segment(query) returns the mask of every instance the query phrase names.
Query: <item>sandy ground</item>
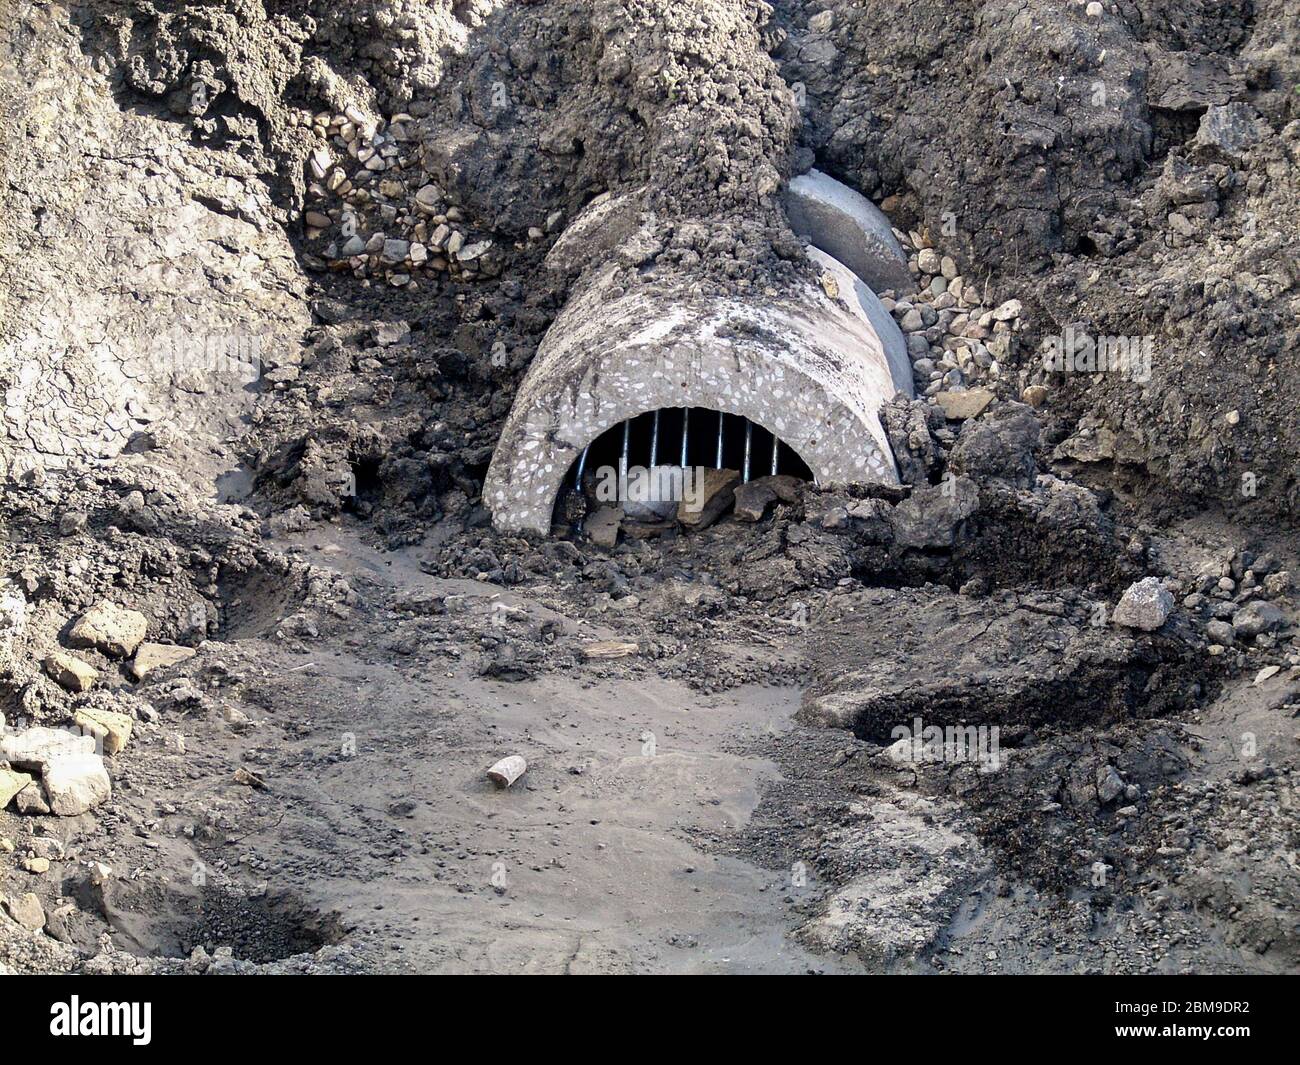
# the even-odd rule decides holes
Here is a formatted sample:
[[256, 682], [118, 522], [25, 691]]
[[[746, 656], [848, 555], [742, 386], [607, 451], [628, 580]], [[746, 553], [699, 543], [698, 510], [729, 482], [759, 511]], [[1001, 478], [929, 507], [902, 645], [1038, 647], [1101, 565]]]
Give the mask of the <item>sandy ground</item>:
[[[227, 862], [292, 893], [312, 911], [338, 914], [350, 945], [372, 970], [434, 972], [792, 972], [854, 969], [852, 961], [814, 957], [790, 939], [790, 872], [762, 869], [741, 858], [705, 853], [692, 838], [726, 836], [745, 826], [776, 766], [765, 757], [732, 752], [788, 731], [800, 694], [791, 688], [747, 686], [706, 698], [673, 680], [601, 681], [583, 672], [514, 683], [479, 678], [466, 663], [412, 655], [393, 662], [371, 642], [383, 629], [362, 624], [351, 633], [348, 647], [274, 648], [261, 639], [235, 640], [220, 649], [237, 676], [240, 701], [257, 726], [238, 735], [212, 718], [181, 727], [188, 753], [148, 760], [157, 784], [188, 772], [183, 794], [141, 780], [125, 800], [144, 820], [168, 797], [186, 813], [251, 800], [239, 835], [210, 855], [199, 845], [199, 861]], [[381, 556], [333, 530], [302, 546], [329, 548], [325, 556], [345, 572], [401, 581], [403, 594], [465, 595], [487, 612], [500, 589], [476, 581], [444, 581], [419, 572], [408, 555]], [[531, 769], [512, 789], [500, 791], [484, 777], [485, 767], [510, 752], [525, 755]], [[195, 855], [168, 847], [153, 873], [183, 883]], [[255, 792], [231, 782], [229, 765], [241, 761], [267, 783]]]

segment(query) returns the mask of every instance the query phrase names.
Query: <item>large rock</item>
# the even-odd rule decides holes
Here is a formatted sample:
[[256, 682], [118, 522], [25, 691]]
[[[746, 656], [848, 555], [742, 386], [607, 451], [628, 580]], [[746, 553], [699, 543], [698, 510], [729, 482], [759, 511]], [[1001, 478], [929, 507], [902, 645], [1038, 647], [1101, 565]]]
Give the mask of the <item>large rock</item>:
[[111, 783], [101, 758], [94, 753], [58, 754], [46, 764], [42, 776], [42, 785], [52, 813], [62, 816], [77, 816], [111, 798]]
[[85, 692], [93, 686], [98, 678], [98, 671], [88, 664], [73, 656], [57, 650], [45, 659], [44, 666], [49, 676], [66, 689], [73, 692]]
[[42, 772], [48, 763], [58, 756], [89, 753], [94, 754], [95, 742], [92, 737], [77, 734], [66, 730], [38, 726], [16, 733], [7, 733], [0, 735], [0, 757], [19, 769]]
[[69, 639], [75, 646], [96, 648], [111, 656], [128, 657], [133, 654], [143, 641], [147, 630], [147, 619], [143, 613], [118, 606], [108, 601], [100, 601], [78, 619], [69, 633]]
[[1033, 487], [1036, 471], [1034, 453], [1039, 441], [1042, 426], [1029, 407], [1016, 403], [1006, 403], [982, 418], [965, 422], [950, 455], [949, 470], [973, 477], [991, 477], [1007, 481], [1022, 487]]
[[0, 810], [4, 809], [33, 779], [29, 774], [19, 772], [12, 769], [0, 769]]
[[128, 667], [128, 671], [135, 680], [140, 681], [153, 670], [170, 667], [195, 656], [196, 652], [193, 648], [149, 642], [143, 642], [139, 646], [132, 661]]
[[15, 897], [6, 897], [3, 902], [4, 909], [13, 920], [26, 929], [37, 932], [45, 926], [46, 916], [39, 897], [34, 893], [29, 892], [23, 895]]
[[819, 171], [813, 170], [790, 181], [786, 201], [787, 214], [794, 232], [845, 265], [876, 293], [892, 290], [900, 294], [915, 291], [916, 285], [909, 270], [907, 257], [894, 234], [889, 219], [866, 197]]
[[74, 715], [74, 721], [83, 731], [101, 742], [105, 753], [114, 756], [123, 749], [129, 741], [132, 733], [133, 721], [129, 716], [117, 712], [88, 707], [77, 710]]
[[684, 500], [679, 504], [677, 516], [681, 524], [698, 529], [703, 529], [717, 520], [733, 504], [736, 486], [740, 480], [740, 473], [736, 470], [708, 468], [697, 472], [697, 498], [690, 500]]
[[1164, 624], [1174, 607], [1174, 598], [1160, 579], [1155, 577], [1148, 577], [1131, 585], [1122, 596], [1113, 614], [1113, 621], [1117, 625], [1148, 631], [1157, 630]]
[[1263, 138], [1267, 128], [1261, 123], [1257, 112], [1247, 104], [1238, 102], [1209, 107], [1201, 119], [1195, 142], [1198, 148], [1225, 157], [1234, 162], [1239, 162], [1247, 151]]
[[945, 548], [953, 546], [957, 525], [975, 513], [979, 505], [979, 492], [974, 482], [965, 477], [949, 477], [939, 486], [924, 485], [914, 488], [912, 494], [893, 508], [888, 517], [896, 546], [902, 548]]
[[1254, 600], [1237, 612], [1232, 619], [1232, 624], [1238, 636], [1253, 637], [1262, 633], [1276, 631], [1285, 625], [1286, 619], [1282, 611], [1272, 604], [1261, 600]]

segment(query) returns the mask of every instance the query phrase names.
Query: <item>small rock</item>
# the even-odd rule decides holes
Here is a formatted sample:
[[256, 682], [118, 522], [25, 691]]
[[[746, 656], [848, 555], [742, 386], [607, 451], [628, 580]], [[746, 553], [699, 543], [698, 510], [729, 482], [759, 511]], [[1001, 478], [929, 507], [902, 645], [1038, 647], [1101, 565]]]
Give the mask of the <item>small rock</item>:
[[1113, 614], [1113, 622], [1117, 625], [1148, 631], [1157, 630], [1164, 624], [1174, 607], [1174, 598], [1158, 577], [1148, 577], [1131, 585], [1122, 596]]
[[950, 391], [937, 393], [936, 400], [948, 420], [963, 420], [976, 417], [985, 410], [994, 398], [994, 392], [984, 388], [974, 388], [956, 392]]
[[0, 810], [4, 809], [10, 802], [30, 785], [33, 779], [31, 775], [3, 767], [0, 771]]
[[1045, 386], [1039, 385], [1032, 385], [1025, 388], [1022, 393], [1022, 400], [1033, 408], [1041, 408], [1046, 402], [1049, 395], [1049, 391]]
[[145, 642], [140, 645], [128, 667], [129, 674], [137, 681], [143, 680], [146, 675], [155, 670], [169, 667], [194, 657], [197, 652], [192, 648], [159, 643]]
[[1009, 321], [1020, 317], [1022, 310], [1022, 303], [1017, 299], [1012, 299], [1003, 303], [992, 312], [994, 321]]
[[24, 859], [21, 863], [21, 867], [23, 870], [36, 875], [42, 875], [48, 872], [51, 864], [48, 858], [41, 857], [33, 857]]
[[1260, 120], [1258, 113], [1247, 103], [1235, 102], [1222, 105], [1210, 106], [1202, 116], [1194, 143], [1197, 148], [1221, 155], [1233, 161], [1240, 161], [1248, 150], [1260, 142], [1267, 133], [1267, 125]]
[[1253, 685], [1258, 686], [1279, 672], [1281, 667], [1277, 665], [1272, 665], [1261, 668], [1253, 680]]
[[812, 15], [808, 20], [808, 26], [809, 30], [815, 33], [824, 33], [828, 32], [833, 28], [835, 16], [833, 11], [825, 10]]
[[116, 712], [91, 708], [81, 708], [74, 713], [74, 721], [83, 731], [102, 742], [104, 752], [113, 756], [125, 748], [132, 734], [133, 722], [129, 716]]
[[39, 782], [33, 781], [20, 791], [14, 801], [18, 812], [25, 816], [43, 816], [52, 813], [45, 798]]
[[98, 677], [98, 671], [76, 657], [57, 650], [44, 660], [44, 667], [48, 675], [68, 691], [75, 692], [85, 692], [94, 685]]
[[1232, 646], [1235, 641], [1235, 630], [1230, 623], [1220, 620], [1212, 620], [1206, 624], [1206, 632], [1208, 637], [1212, 642], [1226, 647]]
[[1097, 785], [1098, 797], [1102, 805], [1108, 805], [1124, 792], [1124, 783], [1116, 769], [1112, 766], [1107, 765], [1098, 771], [1097, 778]]
[[593, 544], [610, 549], [616, 545], [621, 524], [624, 516], [622, 508], [618, 506], [606, 506], [596, 510], [585, 520], [584, 531]]
[[696, 484], [697, 491], [696, 498], [679, 503], [677, 518], [682, 524], [695, 529], [702, 529], [713, 523], [732, 505], [735, 494], [735, 486], [740, 482], [740, 474], [737, 470], [709, 468], [697, 473]]
[[59, 522], [59, 531], [61, 536], [68, 537], [79, 534], [86, 528], [88, 519], [86, 514], [75, 511], [65, 511], [61, 516]]

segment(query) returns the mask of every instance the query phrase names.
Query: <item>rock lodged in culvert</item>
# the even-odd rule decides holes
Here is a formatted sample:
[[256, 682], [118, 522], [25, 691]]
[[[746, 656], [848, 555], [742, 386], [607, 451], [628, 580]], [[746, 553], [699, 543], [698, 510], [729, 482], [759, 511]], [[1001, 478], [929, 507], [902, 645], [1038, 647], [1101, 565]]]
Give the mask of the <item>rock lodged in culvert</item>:
[[766, 294], [702, 293], [686, 272], [635, 283], [614, 264], [589, 271], [547, 334], [521, 386], [499, 442], [484, 488], [484, 499], [499, 530], [549, 532], [556, 494], [577, 456], [605, 430], [646, 412], [669, 408], [706, 408], [741, 416], [776, 435], [806, 463], [818, 483], [897, 482], [897, 471], [877, 412], [899, 391], [912, 394], [911, 372], [895, 325], [857, 275], [826, 254], [811, 252], [815, 270]]

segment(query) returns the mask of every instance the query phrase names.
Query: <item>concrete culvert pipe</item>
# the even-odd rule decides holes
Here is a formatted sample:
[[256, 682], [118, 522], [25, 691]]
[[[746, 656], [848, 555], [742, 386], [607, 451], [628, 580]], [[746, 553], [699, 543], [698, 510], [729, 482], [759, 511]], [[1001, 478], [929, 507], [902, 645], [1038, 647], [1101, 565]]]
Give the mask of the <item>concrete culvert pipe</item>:
[[827, 175], [814, 169], [791, 180], [786, 195], [786, 209], [792, 230], [815, 247], [838, 259], [876, 293], [892, 290], [898, 294], [914, 292], [917, 287], [909, 269], [907, 256], [894, 234], [889, 218], [866, 197]]
[[822, 484], [869, 481], [897, 483], [896, 468], [877, 412], [899, 391], [912, 395], [911, 373], [896, 325], [854, 273], [830, 257], [812, 253], [821, 270], [820, 282], [806, 281], [765, 299], [694, 294], [688, 277], [665, 278], [624, 290], [613, 265], [590, 272], [549, 330], [523, 382], [500, 439], [485, 483], [484, 499], [499, 530], [549, 532], [557, 490], [581, 451], [610, 427], [648, 412], [668, 408], [701, 407], [746, 418], [789, 445]]

